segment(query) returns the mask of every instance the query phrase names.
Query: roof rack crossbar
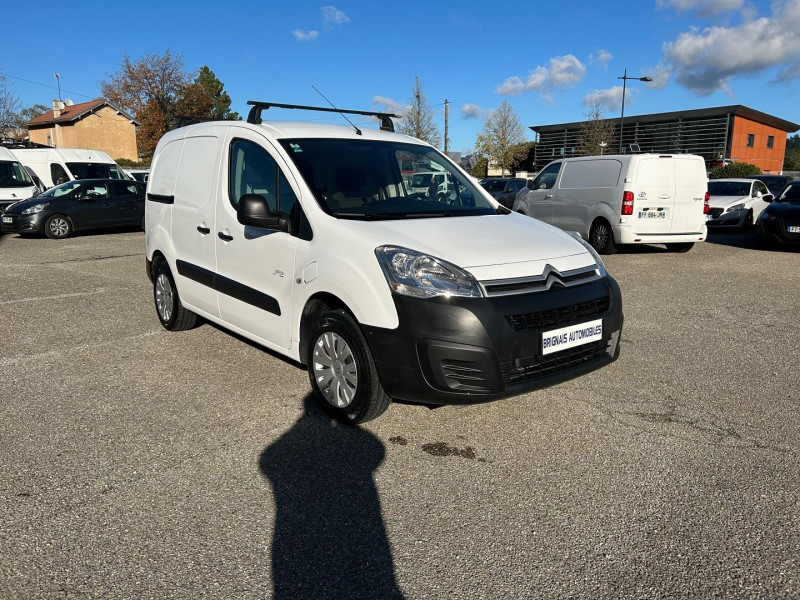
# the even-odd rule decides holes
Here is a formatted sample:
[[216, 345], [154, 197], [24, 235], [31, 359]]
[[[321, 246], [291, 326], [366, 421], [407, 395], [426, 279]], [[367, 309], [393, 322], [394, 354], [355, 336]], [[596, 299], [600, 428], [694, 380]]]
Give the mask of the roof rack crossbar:
[[324, 107], [297, 105], [255, 101], [250, 100], [246, 103], [252, 106], [248, 115], [247, 122], [253, 124], [262, 124], [261, 112], [271, 107], [289, 109], [299, 109], [326, 112], [343, 113], [377, 117], [380, 122], [380, 129], [385, 131], [394, 132], [395, 130], [392, 118], [402, 118], [398, 115], [390, 113], [352, 110]]

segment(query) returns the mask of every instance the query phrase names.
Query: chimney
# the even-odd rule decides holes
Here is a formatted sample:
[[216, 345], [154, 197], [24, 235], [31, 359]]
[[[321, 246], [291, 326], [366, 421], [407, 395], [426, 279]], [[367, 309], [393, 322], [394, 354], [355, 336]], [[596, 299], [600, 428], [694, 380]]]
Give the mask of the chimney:
[[53, 111], [53, 116], [55, 120], [61, 116], [61, 105], [59, 101], [55, 99], [52, 101]]

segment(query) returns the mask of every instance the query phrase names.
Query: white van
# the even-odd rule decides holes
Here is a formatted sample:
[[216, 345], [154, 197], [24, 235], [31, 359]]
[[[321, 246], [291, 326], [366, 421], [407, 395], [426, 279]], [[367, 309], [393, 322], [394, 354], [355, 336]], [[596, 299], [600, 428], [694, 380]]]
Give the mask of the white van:
[[562, 229], [580, 233], [600, 254], [613, 254], [618, 244], [665, 244], [669, 250], [687, 252], [696, 242], [705, 240], [707, 235], [706, 221], [709, 208], [705, 163], [701, 156], [682, 154], [670, 155], [638, 154], [597, 156], [565, 159], [551, 162], [518, 194], [512, 210], [552, 224]]
[[36, 196], [40, 191], [28, 173], [11, 151], [4, 147], [0, 146], [0, 212], [8, 206], [16, 202]]
[[23, 165], [32, 169], [47, 188], [75, 179], [98, 179], [102, 178], [125, 179], [130, 179], [110, 156], [103, 151], [86, 149], [46, 148], [30, 148], [18, 149], [14, 148], [12, 152]]
[[[159, 142], [152, 161], [146, 201], [146, 258], [158, 319], [167, 330], [178, 331], [195, 326], [198, 315], [306, 366], [314, 394], [337, 418], [357, 423], [378, 417], [393, 399], [430, 404], [461, 404], [486, 402], [556, 384], [609, 364], [618, 357], [623, 319], [619, 286], [606, 272], [598, 255], [583, 239], [503, 208], [446, 156], [424, 142], [394, 132], [390, 114], [344, 111], [379, 117], [381, 130], [327, 124], [260, 120], [262, 109], [293, 106], [254, 102], [248, 120], [195, 124], [169, 132]], [[430, 164], [453, 184], [451, 199], [410, 191], [403, 178], [403, 163]]]

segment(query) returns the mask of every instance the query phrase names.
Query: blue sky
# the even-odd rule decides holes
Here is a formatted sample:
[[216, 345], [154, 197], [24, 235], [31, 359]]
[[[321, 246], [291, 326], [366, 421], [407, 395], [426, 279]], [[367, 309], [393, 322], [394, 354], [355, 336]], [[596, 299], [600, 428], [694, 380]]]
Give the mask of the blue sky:
[[[245, 115], [247, 99], [325, 106], [314, 85], [339, 107], [366, 110], [397, 110], [409, 103], [416, 76], [436, 113], [435, 122], [443, 132], [445, 99], [450, 101], [449, 126], [450, 150], [470, 151], [488, 113], [507, 99], [526, 126], [584, 120], [592, 100], [599, 102], [605, 117], [619, 117], [623, 75], [653, 77], [653, 83], [627, 82], [625, 116], [739, 104], [800, 124], [800, 0], [587, 0], [478, 2], [473, 0], [407, 0], [397, 3], [298, 0], [159, 2], [142, 1], [128, 5], [89, 1], [75, 3], [3, 2], [4, 22], [15, 24], [16, 35], [4, 35], [0, 41], [0, 70], [24, 107], [50, 103], [58, 94], [54, 73], [60, 73], [61, 97], [78, 103], [100, 96], [100, 83], [118, 70], [124, 54], [135, 60], [149, 53], [180, 52], [188, 72], [209, 65], [233, 100], [233, 109]], [[301, 113], [274, 111], [274, 118], [299, 118]], [[336, 121], [338, 115], [303, 115]]]

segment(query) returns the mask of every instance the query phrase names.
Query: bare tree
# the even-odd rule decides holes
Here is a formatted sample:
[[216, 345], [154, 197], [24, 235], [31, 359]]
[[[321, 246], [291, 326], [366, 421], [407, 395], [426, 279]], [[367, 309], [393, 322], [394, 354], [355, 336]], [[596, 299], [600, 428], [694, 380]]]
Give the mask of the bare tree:
[[524, 130], [519, 118], [508, 101], [504, 100], [498, 109], [491, 112], [487, 118], [483, 128], [476, 141], [476, 151], [489, 157], [489, 162], [500, 168], [503, 176], [510, 170], [515, 162], [524, 158], [527, 152], [527, 148], [523, 143], [525, 139]]
[[603, 154], [605, 148], [616, 148], [616, 131], [614, 125], [603, 117], [601, 106], [596, 102], [591, 104], [585, 116], [587, 117], [587, 121], [583, 122], [581, 126], [581, 136], [578, 148], [579, 155], [586, 156], [593, 156]]
[[412, 91], [411, 106], [403, 115], [402, 120], [398, 123], [397, 130], [401, 133], [411, 136], [424, 141], [436, 147], [441, 143], [441, 137], [439, 132], [433, 122], [434, 113], [432, 107], [428, 103], [422, 88], [419, 76], [415, 76], [415, 85]]
[[20, 102], [18, 97], [13, 92], [10, 85], [6, 81], [6, 76], [0, 71], [0, 137], [13, 136], [18, 127], [18, 112], [20, 108]]

